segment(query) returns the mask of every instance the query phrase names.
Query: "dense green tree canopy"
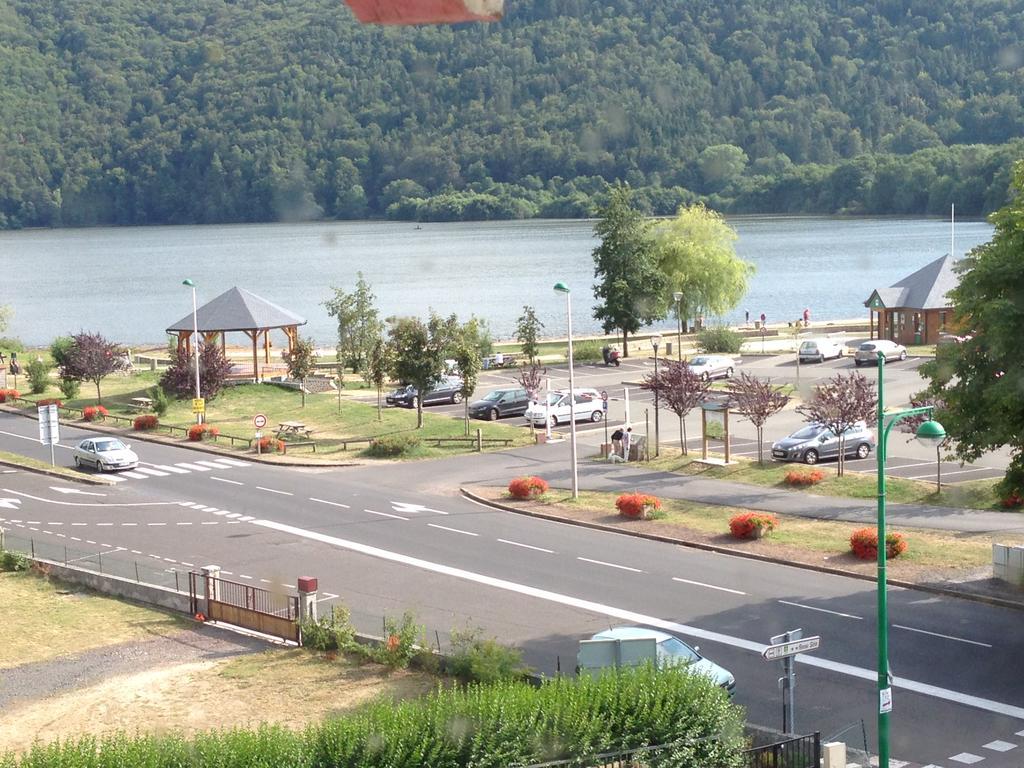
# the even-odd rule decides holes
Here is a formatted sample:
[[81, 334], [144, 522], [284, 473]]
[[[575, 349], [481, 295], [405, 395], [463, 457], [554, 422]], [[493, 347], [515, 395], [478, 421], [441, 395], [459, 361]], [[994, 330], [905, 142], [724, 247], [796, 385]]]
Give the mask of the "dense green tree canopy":
[[440, 220], [589, 215], [609, 181], [628, 181], [644, 211], [666, 215], [701, 198], [720, 211], [938, 213], [954, 202], [965, 215], [991, 211], [1007, 201], [1009, 159], [1024, 155], [1023, 4], [1020, 0], [925, 2], [802, 0], [777, 4], [748, 0], [606, 0], [515, 0], [502, 23], [389, 29], [358, 24], [340, 0], [77, 0], [6, 0], [0, 14], [0, 227], [248, 221], [384, 216]]

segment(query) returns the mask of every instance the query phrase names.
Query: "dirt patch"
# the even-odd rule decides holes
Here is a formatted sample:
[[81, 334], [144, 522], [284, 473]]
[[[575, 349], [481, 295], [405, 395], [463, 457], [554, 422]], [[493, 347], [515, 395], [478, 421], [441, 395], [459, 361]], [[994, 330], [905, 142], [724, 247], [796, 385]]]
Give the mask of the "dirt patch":
[[332, 660], [299, 649], [270, 651], [238, 658], [175, 664], [153, 668], [134, 674], [116, 676], [79, 690], [17, 706], [0, 713], [0, 750], [27, 750], [35, 740], [46, 742], [89, 735], [97, 737], [121, 731], [131, 734], [158, 734], [172, 732], [188, 735], [205, 730], [250, 727], [266, 722], [297, 730], [331, 716], [351, 711], [379, 697], [397, 700], [419, 696], [437, 687], [437, 679], [424, 673], [405, 671], [390, 672], [376, 665], [359, 665], [341, 658]]

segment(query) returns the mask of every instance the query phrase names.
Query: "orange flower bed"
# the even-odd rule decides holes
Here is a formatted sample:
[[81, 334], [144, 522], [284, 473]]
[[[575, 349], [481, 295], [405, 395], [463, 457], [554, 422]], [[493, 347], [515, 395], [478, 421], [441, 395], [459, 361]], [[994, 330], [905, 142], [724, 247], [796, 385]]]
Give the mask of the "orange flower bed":
[[661, 510], [661, 500], [652, 495], [634, 493], [620, 495], [616, 500], [615, 504], [621, 516], [636, 519], [645, 519], [653, 513]]
[[756, 512], [748, 512], [737, 515], [730, 519], [729, 524], [731, 535], [736, 538], [741, 539], [759, 538], [775, 529], [779, 523], [776, 516], [768, 513]]
[[[878, 556], [878, 541], [877, 530], [872, 528], [862, 528], [854, 531], [850, 538], [850, 548], [854, 555], [861, 559], [868, 560], [876, 560]], [[908, 544], [901, 533], [889, 531], [886, 535], [886, 555], [888, 560], [896, 557], [907, 549]]]
[[549, 490], [549, 486], [547, 482], [540, 477], [532, 476], [516, 477], [509, 483], [508, 488], [509, 493], [515, 498], [520, 499], [528, 499], [537, 497], [542, 495]]
[[822, 481], [825, 476], [823, 471], [819, 470], [794, 470], [787, 471], [784, 480], [787, 485], [800, 487], [814, 485]]

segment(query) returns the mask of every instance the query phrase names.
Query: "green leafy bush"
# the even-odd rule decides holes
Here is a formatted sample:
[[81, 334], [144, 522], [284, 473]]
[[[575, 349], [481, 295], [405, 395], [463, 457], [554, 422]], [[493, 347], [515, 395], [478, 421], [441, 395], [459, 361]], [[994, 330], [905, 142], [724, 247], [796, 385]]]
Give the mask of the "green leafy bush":
[[602, 349], [603, 343], [597, 340], [573, 341], [573, 354], [575, 362], [592, 362], [603, 361]]
[[159, 386], [153, 386], [148, 392], [148, 396], [152, 402], [152, 409], [157, 416], [164, 416], [169, 408], [169, 399], [163, 388]]
[[500, 644], [494, 639], [483, 639], [481, 628], [452, 631], [452, 650], [448, 657], [446, 671], [463, 682], [473, 682], [489, 684], [507, 680], [521, 679], [530, 670], [523, 664], [521, 651]]
[[17, 571], [27, 571], [30, 567], [30, 559], [23, 554], [3, 549], [0, 553], [0, 571], [8, 572]]
[[697, 340], [699, 349], [703, 352], [710, 353], [739, 354], [743, 341], [742, 335], [728, 328], [722, 327], [704, 329], [700, 332]]
[[80, 380], [69, 377], [61, 377], [59, 380], [59, 389], [66, 400], [71, 400], [77, 398], [80, 391]]
[[364, 453], [369, 456], [379, 458], [386, 458], [402, 456], [418, 448], [420, 444], [420, 439], [412, 435], [393, 435], [377, 438], [371, 441]]
[[41, 359], [37, 358], [28, 364], [26, 368], [26, 374], [30, 383], [30, 390], [32, 394], [40, 394], [45, 391], [49, 383], [49, 374], [52, 367]]
[[350, 622], [350, 611], [344, 606], [335, 605], [328, 616], [320, 617], [316, 620], [308, 619], [301, 623], [301, 633], [303, 646], [325, 652], [340, 651], [350, 651], [355, 644], [355, 631]]

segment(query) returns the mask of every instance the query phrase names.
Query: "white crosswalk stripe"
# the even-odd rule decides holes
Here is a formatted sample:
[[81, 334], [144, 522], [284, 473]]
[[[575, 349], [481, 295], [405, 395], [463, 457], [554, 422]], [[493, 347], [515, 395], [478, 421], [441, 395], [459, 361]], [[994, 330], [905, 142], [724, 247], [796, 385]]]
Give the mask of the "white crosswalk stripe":
[[240, 467], [245, 467], [252, 466], [252, 463], [250, 462], [243, 461], [230, 458], [223, 458], [216, 460], [218, 461], [231, 466]]
[[132, 471], [126, 471], [121, 473], [120, 477], [128, 477], [134, 479], [146, 479], [147, 475]]
[[169, 473], [159, 470], [140, 466], [134, 471], [148, 475], [158, 477], [165, 477], [169, 475]]
[[192, 463], [178, 462], [176, 466], [192, 471], [202, 472], [206, 472], [211, 471], [212, 468]]
[[174, 474], [185, 474], [189, 473], [189, 470], [176, 467], [171, 465], [159, 464], [152, 465], [155, 469]]
[[196, 460], [195, 463], [204, 466], [216, 469], [223, 469], [228, 468], [232, 465], [226, 465], [217, 461], [205, 460]]

